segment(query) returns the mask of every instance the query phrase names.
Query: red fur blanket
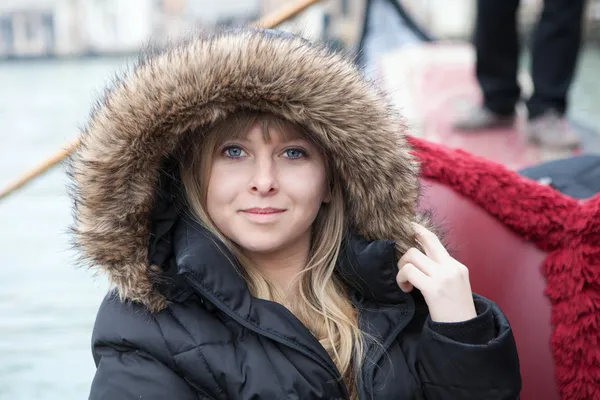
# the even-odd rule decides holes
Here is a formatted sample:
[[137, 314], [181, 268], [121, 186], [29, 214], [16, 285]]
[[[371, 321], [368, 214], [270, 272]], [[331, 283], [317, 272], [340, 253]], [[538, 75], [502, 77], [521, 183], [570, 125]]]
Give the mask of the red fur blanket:
[[501, 165], [460, 150], [447, 148], [421, 139], [410, 138], [416, 154], [421, 159], [423, 176], [448, 186], [458, 193], [474, 202], [518, 234], [549, 254], [542, 265], [547, 284], [545, 292], [552, 304], [552, 348], [555, 364], [556, 378], [562, 399], [569, 400], [599, 398], [600, 394], [600, 195], [583, 202], [565, 196], [551, 188], [523, 177]]

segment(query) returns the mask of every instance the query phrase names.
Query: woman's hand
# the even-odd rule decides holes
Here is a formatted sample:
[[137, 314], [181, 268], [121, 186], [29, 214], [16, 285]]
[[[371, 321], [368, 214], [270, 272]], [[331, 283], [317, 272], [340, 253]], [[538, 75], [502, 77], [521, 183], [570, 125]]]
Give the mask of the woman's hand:
[[459, 322], [469, 320], [477, 316], [470, 284], [468, 269], [450, 256], [436, 235], [420, 225], [414, 224], [418, 239], [426, 253], [424, 254], [416, 248], [409, 249], [398, 262], [399, 271], [397, 275], [397, 283], [403, 292], [410, 292], [415, 287], [421, 291], [428, 306], [431, 319], [436, 322]]

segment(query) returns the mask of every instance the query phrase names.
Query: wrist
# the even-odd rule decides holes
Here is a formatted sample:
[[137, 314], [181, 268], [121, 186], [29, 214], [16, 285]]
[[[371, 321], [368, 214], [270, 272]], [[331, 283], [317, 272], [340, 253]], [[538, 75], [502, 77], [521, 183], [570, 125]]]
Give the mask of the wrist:
[[477, 312], [473, 300], [471, 300], [470, 304], [466, 305], [463, 307], [446, 310], [430, 310], [430, 317], [433, 322], [444, 323], [458, 323], [468, 321], [477, 317]]

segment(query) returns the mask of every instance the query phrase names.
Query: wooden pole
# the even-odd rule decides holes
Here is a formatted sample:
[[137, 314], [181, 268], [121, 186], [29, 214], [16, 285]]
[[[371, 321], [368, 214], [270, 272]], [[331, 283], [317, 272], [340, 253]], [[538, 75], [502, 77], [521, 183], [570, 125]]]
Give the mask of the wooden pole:
[[[0, 191], [0, 200], [2, 200], [52, 168], [68, 157], [80, 145], [80, 139], [78, 138], [68, 143], [62, 149], [41, 162], [35, 167], [25, 173]], [[289, 4], [276, 11], [261, 18], [252, 24], [257, 27], [264, 28], [273, 28], [280, 24], [297, 15], [312, 5], [323, 0], [300, 0]]]
[[309, 7], [321, 1], [322, 0], [300, 0], [283, 6], [278, 10], [261, 18], [251, 25], [262, 28], [273, 28], [294, 17]]
[[44, 160], [35, 167], [25, 173], [0, 191], [0, 200], [1, 200], [25, 185], [37, 177], [43, 174], [69, 156], [79, 145], [80, 141], [77, 139], [67, 144], [67, 145], [61, 150]]

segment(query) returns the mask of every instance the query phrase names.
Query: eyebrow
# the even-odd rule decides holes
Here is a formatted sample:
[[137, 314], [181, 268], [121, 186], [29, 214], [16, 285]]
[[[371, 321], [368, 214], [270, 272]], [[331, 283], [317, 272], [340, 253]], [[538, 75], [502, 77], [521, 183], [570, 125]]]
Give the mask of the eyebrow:
[[[280, 142], [282, 143], [301, 142], [309, 144], [313, 146], [316, 146], [313, 142], [307, 139], [301, 137], [285, 138], [284, 136]], [[247, 136], [243, 137], [228, 139], [225, 140], [224, 143], [235, 142], [251, 143], [252, 141], [247, 138]], [[271, 137], [271, 140], [266, 143], [270, 143], [273, 141]]]

